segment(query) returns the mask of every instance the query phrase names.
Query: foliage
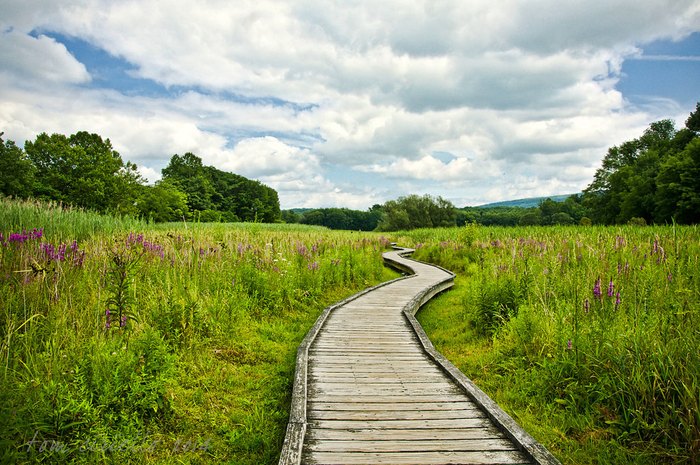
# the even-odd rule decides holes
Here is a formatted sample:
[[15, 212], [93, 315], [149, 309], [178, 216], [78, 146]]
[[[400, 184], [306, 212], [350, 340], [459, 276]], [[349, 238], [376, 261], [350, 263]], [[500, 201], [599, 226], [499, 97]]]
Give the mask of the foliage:
[[279, 199], [276, 191], [260, 183], [235, 174], [222, 171], [210, 166], [204, 166], [201, 159], [192, 153], [181, 155], [174, 155], [167, 167], [163, 169], [163, 179], [186, 194], [189, 212], [195, 215], [197, 221], [221, 221], [226, 222], [245, 221], [274, 222], [280, 219]]
[[381, 235], [334, 232], [322, 228], [299, 225], [146, 224], [58, 206], [3, 199], [0, 203], [0, 338], [0, 456], [3, 463], [182, 463], [224, 463], [259, 464], [277, 462], [287, 421], [297, 347], [324, 306], [389, 277], [379, 255], [389, 243]]
[[700, 106], [691, 114], [686, 123], [686, 128], [677, 131], [670, 119], [652, 123], [640, 138], [610, 148], [592, 182], [585, 191], [584, 202], [590, 210], [591, 217], [595, 222], [607, 224], [626, 223], [633, 218], [643, 218], [648, 224], [673, 222], [690, 224], [700, 221], [700, 144], [697, 131]]
[[402, 232], [397, 240], [416, 246], [417, 259], [434, 261], [459, 273], [455, 295], [446, 294], [449, 305], [418, 314], [435, 345], [566, 463], [693, 463], [700, 454], [700, 357], [695, 347], [700, 331], [700, 278], [696, 271], [700, 265], [700, 238], [696, 227], [559, 227], [543, 228], [471, 228], [471, 241], [460, 242], [461, 228]]
[[381, 231], [409, 230], [418, 228], [451, 226], [455, 224], [455, 208], [452, 203], [440, 197], [409, 195], [385, 203], [382, 208], [383, 214], [377, 229]]
[[20, 198], [26, 198], [31, 195], [34, 182], [34, 168], [31, 162], [27, 158], [25, 153], [11, 140], [3, 141], [2, 137], [3, 133], [0, 131], [0, 194], [7, 196], [14, 196]]
[[246, 221], [277, 222], [280, 216], [279, 199], [276, 191], [258, 182], [202, 164], [202, 160], [194, 154], [174, 155], [168, 167], [163, 170], [164, 179], [152, 186], [144, 185], [144, 179], [138, 174], [136, 164], [124, 162], [109, 140], [97, 135], [82, 131], [70, 136], [42, 133], [33, 141], [26, 141], [24, 150], [16, 146], [13, 141], [3, 141], [0, 134], [0, 195], [19, 198], [36, 198], [110, 214], [135, 216], [157, 222], [192, 220], [200, 222], [227, 222]]
[[166, 222], [181, 221], [185, 219], [188, 215], [187, 195], [170, 182], [162, 180], [151, 186], [143, 186], [136, 205], [140, 217], [148, 219], [155, 222]]
[[540, 201], [537, 207], [525, 208], [515, 206], [467, 207], [459, 210], [456, 224], [460, 226], [467, 223], [474, 223], [486, 226], [513, 226], [556, 225], [579, 224], [588, 212], [582, 201], [582, 196], [575, 194], [559, 200], [554, 200], [550, 198], [545, 198]]
[[28, 158], [34, 167], [36, 183], [33, 194], [41, 198], [54, 200], [85, 208], [93, 209], [99, 212], [111, 212], [123, 214], [133, 214], [133, 199], [141, 181], [134, 164], [123, 162], [119, 153], [114, 150], [109, 139], [103, 140], [100, 136], [82, 131], [68, 137], [60, 134], [49, 135], [42, 133], [33, 141], [26, 141], [25, 150]]
[[372, 231], [376, 229], [381, 217], [381, 207], [378, 205], [367, 211], [362, 211], [352, 210], [345, 208], [330, 208], [316, 209], [305, 212], [296, 222], [306, 224], [324, 226], [334, 230]]

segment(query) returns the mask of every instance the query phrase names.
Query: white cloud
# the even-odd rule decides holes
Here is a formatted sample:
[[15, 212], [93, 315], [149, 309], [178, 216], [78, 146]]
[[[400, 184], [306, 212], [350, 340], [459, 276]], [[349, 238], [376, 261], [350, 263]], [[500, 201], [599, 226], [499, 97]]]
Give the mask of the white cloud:
[[273, 137], [264, 137], [241, 140], [232, 151], [221, 154], [217, 164], [225, 169], [253, 177], [267, 177], [277, 175], [282, 175], [294, 177], [311, 177], [315, 173], [319, 173], [321, 169], [318, 158], [308, 150], [288, 145]]
[[[490, 0], [348, 2], [343, 0], [243, 0], [236, 3], [208, 0], [193, 3], [182, 0], [87, 0], [0, 2], [3, 16], [0, 20], [0, 128], [13, 140], [31, 139], [41, 131], [69, 133], [86, 129], [110, 138], [123, 157], [142, 165], [142, 173], [152, 180], [172, 154], [191, 151], [218, 167], [263, 180], [279, 190], [283, 204], [305, 206], [344, 205], [363, 208], [412, 191], [442, 190], [457, 199], [517, 196], [581, 189], [608, 147], [639, 135], [650, 121], [672, 114], [682, 116], [686, 110], [665, 99], [649, 99], [647, 106], [632, 108], [616, 88], [625, 58], [640, 56], [641, 45], [659, 38], [679, 39], [700, 28], [700, 5], [694, 0], [592, 0], [585, 2]], [[148, 96], [94, 88], [87, 70], [51, 33], [83, 40], [126, 62], [133, 77], [151, 80], [172, 92]], [[354, 173], [353, 184], [330, 181], [349, 169]], [[435, 155], [441, 152], [453, 154], [448, 160]], [[370, 184], [361, 185], [361, 172]]]
[[0, 33], [0, 61], [2, 65], [0, 73], [5, 79], [13, 81], [18, 85], [25, 86], [31, 85], [80, 84], [89, 82], [90, 78], [85, 67], [68, 53], [65, 46], [46, 36], [42, 35], [35, 37], [9, 30]]

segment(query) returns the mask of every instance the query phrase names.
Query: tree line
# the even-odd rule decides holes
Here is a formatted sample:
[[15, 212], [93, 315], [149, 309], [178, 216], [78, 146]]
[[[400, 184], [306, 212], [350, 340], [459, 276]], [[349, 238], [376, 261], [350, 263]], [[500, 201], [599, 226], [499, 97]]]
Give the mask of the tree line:
[[139, 175], [136, 164], [124, 161], [108, 139], [82, 131], [69, 136], [42, 133], [33, 141], [26, 141], [24, 148], [18, 147], [14, 141], [0, 139], [0, 194], [20, 198], [31, 197], [56, 201], [104, 213], [135, 216], [158, 222], [187, 220], [206, 221], [250, 221], [273, 222], [280, 219], [279, 197], [275, 190], [259, 182], [203, 164], [201, 158], [191, 153], [173, 156], [168, 166], [162, 170], [162, 179], [151, 186]]

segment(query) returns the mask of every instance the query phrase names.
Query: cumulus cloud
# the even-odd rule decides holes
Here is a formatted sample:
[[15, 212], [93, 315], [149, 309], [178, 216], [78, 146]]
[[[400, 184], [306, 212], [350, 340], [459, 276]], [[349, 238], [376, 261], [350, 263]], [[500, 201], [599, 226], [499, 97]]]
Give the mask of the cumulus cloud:
[[[173, 153], [193, 152], [217, 167], [262, 180], [278, 189], [284, 205], [365, 207], [397, 196], [424, 191], [452, 196], [462, 202], [575, 191], [584, 187], [608, 146], [638, 136], [651, 120], [673, 114], [683, 118], [684, 111], [668, 100], [649, 98], [645, 107], [633, 107], [616, 88], [625, 59], [639, 56], [643, 44], [662, 38], [680, 39], [700, 29], [700, 5], [694, 0], [599, 0], [564, 2], [551, 0], [387, 1], [382, 2], [243, 0], [235, 3], [207, 0], [194, 4], [180, 0], [144, 1], [77, 0], [9, 2], [0, 0], [4, 16], [0, 20], [0, 128], [19, 142], [43, 131], [69, 133], [86, 129], [110, 138], [123, 157], [140, 164], [147, 179], [154, 179]], [[145, 79], [163, 89], [162, 95], [146, 95], [95, 86], [86, 66], [59, 40], [62, 35], [84, 41], [122, 62], [132, 78]], [[342, 173], [350, 173], [366, 182], [343, 183]]]
[[0, 62], [3, 63], [0, 73], [4, 79], [15, 81], [18, 85], [75, 84], [88, 83], [90, 77], [85, 67], [72, 56], [68, 52], [65, 46], [46, 36], [42, 35], [36, 37], [11, 30], [0, 33]]

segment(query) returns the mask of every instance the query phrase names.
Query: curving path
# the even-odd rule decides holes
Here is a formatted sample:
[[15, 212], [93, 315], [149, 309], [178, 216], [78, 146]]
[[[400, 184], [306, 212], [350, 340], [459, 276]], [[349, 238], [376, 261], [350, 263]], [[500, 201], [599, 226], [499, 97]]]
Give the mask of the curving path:
[[413, 250], [400, 249], [383, 254], [389, 265], [414, 274], [370, 289], [326, 309], [299, 348], [291, 414], [280, 464], [556, 464], [560, 463], [524, 431], [506, 414], [434, 348], [413, 316], [420, 306], [436, 294], [452, 286], [454, 275], [444, 269], [405, 258]]

